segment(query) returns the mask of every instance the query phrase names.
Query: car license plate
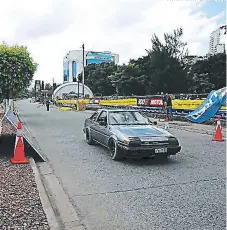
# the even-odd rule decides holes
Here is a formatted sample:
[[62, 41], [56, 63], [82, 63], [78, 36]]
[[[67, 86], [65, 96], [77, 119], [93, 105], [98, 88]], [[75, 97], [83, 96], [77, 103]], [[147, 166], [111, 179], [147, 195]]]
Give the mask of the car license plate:
[[166, 153], [167, 152], [167, 148], [158, 148], [160, 149], [155, 149], [155, 153]]

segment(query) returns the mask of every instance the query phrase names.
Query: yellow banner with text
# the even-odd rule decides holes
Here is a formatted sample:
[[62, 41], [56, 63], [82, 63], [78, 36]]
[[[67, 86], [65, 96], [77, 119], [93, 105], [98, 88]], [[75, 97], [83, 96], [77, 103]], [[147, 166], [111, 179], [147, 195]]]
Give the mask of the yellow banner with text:
[[136, 106], [137, 104], [137, 99], [135, 98], [128, 98], [128, 99], [112, 100], [100, 100], [100, 103], [98, 104], [103, 105], [112, 105], [117, 106], [117, 105], [121, 106], [119, 105], [126, 106]]

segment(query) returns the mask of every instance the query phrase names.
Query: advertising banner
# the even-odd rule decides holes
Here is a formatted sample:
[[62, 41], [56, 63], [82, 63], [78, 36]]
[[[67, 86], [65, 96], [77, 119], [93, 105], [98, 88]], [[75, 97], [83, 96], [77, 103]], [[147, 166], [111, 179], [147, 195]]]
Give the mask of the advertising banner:
[[137, 98], [137, 106], [142, 106], [157, 107], [163, 107], [163, 101], [162, 97], [153, 97], [149, 98]]
[[116, 105], [129, 106], [135, 106], [137, 103], [137, 99], [135, 98], [128, 98], [128, 99], [112, 100], [100, 100], [100, 103], [98, 104], [103, 105], [111, 105], [118, 106]]
[[64, 82], [68, 82], [69, 80], [69, 63], [67, 57], [65, 57], [63, 61], [63, 80]]
[[86, 56], [86, 65], [93, 64], [99, 64], [105, 62], [113, 62], [113, 55], [112, 57], [111, 53], [107, 53], [95, 52], [88, 52]]

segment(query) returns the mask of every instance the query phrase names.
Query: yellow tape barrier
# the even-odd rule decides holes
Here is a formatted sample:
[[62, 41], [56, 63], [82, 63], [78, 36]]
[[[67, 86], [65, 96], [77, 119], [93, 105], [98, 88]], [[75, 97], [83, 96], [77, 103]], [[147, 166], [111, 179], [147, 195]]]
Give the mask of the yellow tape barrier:
[[137, 99], [135, 98], [127, 98], [129, 99], [113, 100], [100, 100], [100, 103], [98, 104], [103, 105], [116, 105], [131, 106], [136, 106], [137, 104]]
[[56, 103], [61, 104], [75, 104], [78, 102], [75, 100], [57, 100]]
[[[57, 100], [56, 103], [61, 104], [77, 104], [77, 100]], [[82, 99], [78, 101], [81, 102], [82, 102], [86, 104], [89, 104], [90, 100], [88, 99]]]
[[63, 111], [71, 111], [72, 109], [73, 108], [65, 107], [60, 107], [59, 109]]
[[[181, 109], [190, 110], [194, 110], [200, 106], [203, 102], [205, 100], [174, 100], [172, 101], [173, 109]], [[219, 109], [223, 110], [226, 110], [226, 106], [223, 106]]]
[[[178, 109], [193, 110], [197, 108], [202, 104], [204, 100], [174, 100], [172, 101], [173, 107], [173, 109]], [[136, 106], [137, 104], [137, 99], [135, 98], [128, 98], [130, 99], [112, 100], [100, 100], [100, 105], [105, 105], [126, 106]], [[63, 104], [75, 104], [78, 102], [75, 100], [58, 100], [57, 103]], [[90, 100], [89, 99], [85, 99], [83, 100], [79, 100], [79, 102], [82, 102], [86, 104], [89, 104]], [[219, 109], [223, 110], [227, 110], [227, 106], [223, 106]]]

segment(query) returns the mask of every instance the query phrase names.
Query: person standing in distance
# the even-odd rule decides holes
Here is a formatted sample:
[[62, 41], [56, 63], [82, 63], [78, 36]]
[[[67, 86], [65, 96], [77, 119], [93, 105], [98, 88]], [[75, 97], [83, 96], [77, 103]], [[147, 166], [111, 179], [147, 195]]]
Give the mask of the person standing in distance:
[[46, 101], [47, 112], [48, 111], [49, 111], [50, 102], [48, 98]]
[[167, 116], [171, 121], [173, 117], [172, 110], [172, 99], [171, 95], [168, 95], [167, 98]]

